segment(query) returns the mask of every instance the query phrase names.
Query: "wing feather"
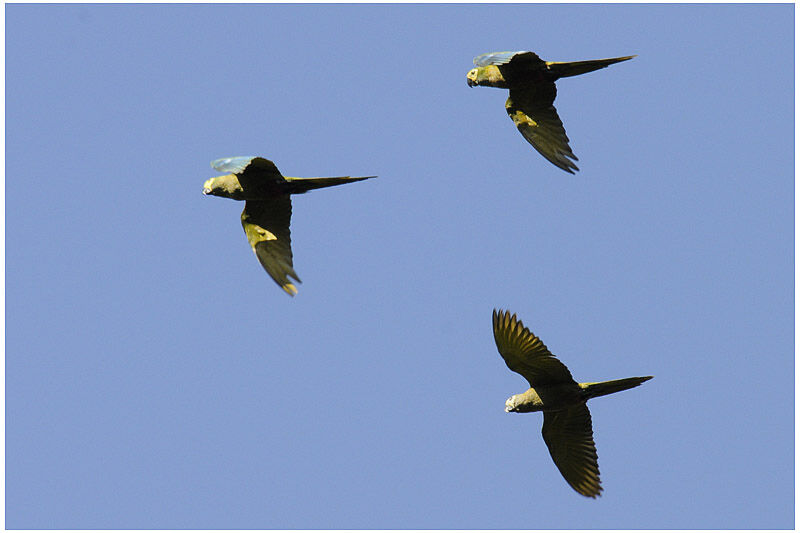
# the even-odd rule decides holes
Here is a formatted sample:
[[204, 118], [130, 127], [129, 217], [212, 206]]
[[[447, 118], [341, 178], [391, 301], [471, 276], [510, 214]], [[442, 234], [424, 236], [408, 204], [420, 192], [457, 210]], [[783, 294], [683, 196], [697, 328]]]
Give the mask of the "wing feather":
[[211, 166], [218, 171], [237, 174], [242, 172], [256, 156], [239, 156], [237, 157], [231, 157], [218, 159], [211, 162]]
[[594, 498], [600, 495], [602, 490], [597, 459], [597, 453], [593, 438], [592, 423], [590, 413], [585, 403], [580, 404], [560, 411], [544, 411], [544, 420], [542, 430], [543, 437], [553, 460], [562, 475], [572, 488], [582, 495]]
[[539, 153], [556, 166], [572, 174], [579, 169], [573, 162], [579, 160], [572, 151], [563, 125], [552, 103], [555, 97], [555, 83], [550, 84], [534, 89], [511, 89], [505, 105], [508, 114], [523, 136]]
[[281, 174], [273, 162], [265, 158], [254, 156], [238, 156], [218, 159], [211, 162], [211, 166], [218, 171], [236, 174], [242, 174], [247, 170], [248, 174], [252, 173], [256, 173], [270, 177], [276, 175], [282, 178]]
[[277, 284], [293, 297], [297, 293], [297, 289], [290, 279], [301, 282], [293, 268], [293, 261], [290, 234], [291, 202], [289, 194], [283, 194], [266, 200], [246, 201], [241, 217], [242, 224], [250, 245], [262, 266]]
[[475, 57], [473, 61], [476, 66], [499, 65], [504, 65], [509, 63], [513, 60], [515, 64], [518, 63], [546, 64], [535, 53], [527, 51], [505, 51], [503, 52], [498, 52], [486, 53]]
[[528, 381], [531, 387], [543, 386], [570, 383], [575, 383], [567, 367], [556, 358], [547, 348], [541, 340], [537, 337], [508, 311], [493, 310], [493, 327], [496, 344], [499, 352], [511, 370], [520, 374]]

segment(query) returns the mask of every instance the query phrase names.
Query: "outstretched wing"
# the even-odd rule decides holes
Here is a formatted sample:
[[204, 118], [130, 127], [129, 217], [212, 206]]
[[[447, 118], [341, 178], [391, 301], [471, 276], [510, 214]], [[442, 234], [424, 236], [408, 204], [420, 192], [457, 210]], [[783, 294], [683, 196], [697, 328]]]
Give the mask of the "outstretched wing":
[[241, 221], [249, 243], [262, 266], [277, 284], [283, 288], [289, 295], [294, 296], [298, 291], [289, 278], [301, 282], [293, 268], [290, 233], [291, 203], [289, 194], [284, 194], [265, 200], [247, 200], [241, 216]]
[[493, 310], [493, 326], [495, 341], [499, 352], [511, 370], [520, 374], [527, 380], [532, 387], [570, 383], [575, 383], [566, 366], [562, 363], [551, 353], [540, 339], [534, 335], [513, 315], [507, 311]]
[[586, 404], [584, 403], [559, 411], [545, 411], [542, 432], [543, 437], [553, 460], [562, 475], [572, 488], [582, 495], [594, 498], [600, 495], [602, 490], [597, 459], [597, 454], [593, 438], [592, 425], [590, 413]]
[[535, 66], [546, 64], [535, 53], [527, 51], [505, 51], [503, 52], [495, 52], [483, 54], [475, 57], [473, 61], [476, 66], [499, 65], [504, 65], [512, 62], [516, 65], [530, 65]]
[[556, 166], [572, 174], [579, 169], [570, 159], [577, 161], [578, 159], [572, 151], [563, 125], [552, 103], [555, 98], [556, 87], [553, 82], [536, 88], [516, 89], [511, 89], [505, 105], [508, 114], [523, 136], [538, 152]]

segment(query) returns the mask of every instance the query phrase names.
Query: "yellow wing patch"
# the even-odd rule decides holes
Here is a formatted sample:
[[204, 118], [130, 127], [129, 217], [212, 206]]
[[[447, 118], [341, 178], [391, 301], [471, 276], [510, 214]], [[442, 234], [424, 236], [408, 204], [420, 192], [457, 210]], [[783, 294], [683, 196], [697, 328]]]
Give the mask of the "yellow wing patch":
[[[261, 227], [255, 226], [255, 230], [259, 235], [263, 237], [264, 240], [276, 240], [279, 238], [269, 231]], [[254, 253], [255, 251], [255, 245], [252, 246]]]
[[531, 127], [537, 127], [538, 123], [533, 119], [522, 112], [518, 110], [511, 117], [516, 126], [525, 125]]

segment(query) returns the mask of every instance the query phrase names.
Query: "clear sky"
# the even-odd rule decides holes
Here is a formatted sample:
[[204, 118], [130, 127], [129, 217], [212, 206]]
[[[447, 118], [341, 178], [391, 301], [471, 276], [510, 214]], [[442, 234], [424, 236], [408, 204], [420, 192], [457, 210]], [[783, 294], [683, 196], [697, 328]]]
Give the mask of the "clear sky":
[[[21, 528], [793, 528], [794, 515], [793, 217], [794, 213], [794, 6], [788, 5], [348, 5], [6, 5], [6, 527]], [[504, 400], [528, 385], [508, 369], [496, 351], [490, 324], [494, 306], [514, 311], [583, 382], [654, 374], [643, 387], [590, 401], [604, 489], [598, 501], [579, 496], [560, 478], [541, 437], [542, 414], [505, 414]], [[284, 294], [259, 266], [242, 233], [239, 202], [201, 195], [213, 158], [264, 155], [289, 176], [380, 175], [372, 180], [295, 196], [292, 231], [295, 267], [303, 282], [295, 299]], [[572, 177], [546, 161], [527, 144], [504, 112], [505, 90], [466, 86], [474, 55], [499, 50], [533, 50], [547, 60], [566, 61], [639, 54], [631, 61], [559, 82], [556, 104], [582, 171]]]

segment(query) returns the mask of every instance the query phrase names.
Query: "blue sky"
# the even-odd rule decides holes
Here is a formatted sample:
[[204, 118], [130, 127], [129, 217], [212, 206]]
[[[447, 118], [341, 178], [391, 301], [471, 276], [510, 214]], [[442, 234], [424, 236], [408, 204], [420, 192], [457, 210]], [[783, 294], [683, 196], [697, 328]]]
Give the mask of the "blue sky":
[[[793, 185], [794, 9], [793, 5], [351, 5], [6, 5], [6, 527], [15, 528], [788, 528], [794, 527]], [[601, 499], [587, 500], [571, 490], [556, 470], [541, 439], [541, 414], [505, 414], [505, 399], [526, 389], [525, 380], [507, 369], [495, 348], [490, 325], [494, 306], [514, 311], [583, 382], [654, 374], [641, 388], [590, 401], [603, 486]], [[248, 247], [239, 222], [241, 203], [201, 195], [211, 159], [261, 154], [291, 176], [380, 175], [376, 179], [294, 197], [292, 231], [295, 267], [303, 282], [295, 299], [287, 296], [266, 276]], [[559, 82], [556, 104], [582, 171], [573, 177], [548, 163], [524, 141], [504, 112], [505, 90], [467, 87], [465, 76], [477, 54], [501, 50], [533, 50], [547, 60], [568, 61], [638, 54], [632, 61]]]

